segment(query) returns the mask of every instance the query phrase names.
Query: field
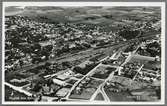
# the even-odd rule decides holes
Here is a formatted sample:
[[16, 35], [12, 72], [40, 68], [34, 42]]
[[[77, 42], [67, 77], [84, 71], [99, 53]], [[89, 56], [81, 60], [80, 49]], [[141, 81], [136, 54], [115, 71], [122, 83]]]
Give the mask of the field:
[[76, 93], [77, 89], [76, 91], [77, 88], [74, 89], [69, 97], [71, 99], [80, 99], [89, 100], [94, 93], [97, 89], [98, 87], [102, 82], [103, 81], [98, 80], [100, 81], [92, 79], [87, 85], [83, 86], [83, 87], [80, 93]]
[[158, 89], [151, 89], [147, 88], [149, 89], [141, 89], [135, 90], [131, 92], [132, 94], [137, 96], [139, 97], [135, 99], [138, 101], [155, 101], [159, 100], [160, 96], [160, 91], [159, 93]]
[[132, 56], [129, 62], [133, 62], [132, 63], [134, 62], [138, 62], [142, 64], [144, 64], [148, 62], [149, 61], [154, 61], [156, 59], [152, 57], [148, 57], [139, 55], [135, 55], [133, 56]]
[[153, 57], [148, 57], [139, 55], [136, 55], [132, 56], [129, 62], [138, 62], [145, 65], [143, 67], [144, 69], [155, 70], [157, 68], [161, 68], [161, 62], [159, 61], [155, 61], [155, 58]]
[[146, 63], [143, 68], [151, 70], [154, 70], [156, 68], [161, 68], [161, 63], [157, 61], [150, 61]]
[[19, 80], [27, 78], [33, 74], [27, 73], [23, 73], [19, 72], [21, 73], [15, 72], [12, 73], [10, 73], [6, 74], [5, 79], [7, 82], [8, 82], [13, 79], [18, 79]]
[[73, 84], [78, 80], [71, 79], [67, 81], [66, 82], [66, 83]]
[[19, 86], [19, 87], [29, 84], [29, 82], [28, 81], [25, 81], [21, 82], [9, 82], [15, 86]]
[[110, 91], [106, 89], [105, 91], [111, 102], [112, 101], [136, 101], [132, 98], [131, 97], [130, 93], [126, 92], [115, 92], [117, 93], [113, 92], [110, 92]]
[[113, 82], [117, 82], [123, 85], [125, 87], [123, 88], [128, 88], [129, 90], [140, 89], [145, 87], [148, 85], [146, 83], [142, 83], [135, 81], [132, 80], [132, 79], [124, 77], [115, 76], [110, 80]]
[[127, 92], [123, 92], [117, 93], [111, 92], [107, 90], [106, 91], [106, 92], [111, 102], [112, 101], [135, 101], [132, 97], [131, 99], [131, 95]]
[[[133, 81], [132, 79], [123, 77], [115, 76], [109, 81], [111, 81], [110, 84], [112, 85], [105, 85], [104, 90], [112, 102], [113, 101], [135, 101], [139, 98], [133, 93], [131, 92], [134, 92], [140, 89], [144, 89], [148, 87], [149, 85], [143, 82]], [[144, 92], [149, 93], [147, 90]], [[140, 96], [144, 96], [142, 95], [144, 94], [140, 95]]]
[[111, 67], [107, 67], [102, 66], [98, 67], [95, 71], [95, 73], [91, 76], [97, 78], [104, 79], [108, 78], [108, 77], [112, 72], [116, 70], [116, 68]]
[[104, 98], [101, 93], [98, 93], [94, 100], [100, 100], [100, 101], [104, 100]]

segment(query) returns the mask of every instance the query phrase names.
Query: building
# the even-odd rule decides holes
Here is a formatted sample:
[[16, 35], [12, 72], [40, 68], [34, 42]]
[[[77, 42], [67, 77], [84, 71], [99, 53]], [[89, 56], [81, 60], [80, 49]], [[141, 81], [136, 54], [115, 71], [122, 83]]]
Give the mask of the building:
[[66, 82], [64, 81], [62, 81], [58, 79], [54, 78], [53, 81], [53, 83], [63, 86], [67, 85], [66, 84]]

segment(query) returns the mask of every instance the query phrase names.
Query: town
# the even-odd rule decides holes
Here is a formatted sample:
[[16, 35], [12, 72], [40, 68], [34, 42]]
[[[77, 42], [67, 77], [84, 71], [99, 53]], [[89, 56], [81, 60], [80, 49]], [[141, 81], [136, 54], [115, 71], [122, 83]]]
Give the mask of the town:
[[[160, 11], [158, 7], [133, 7], [133, 11], [127, 7], [117, 7], [113, 8], [106, 8], [103, 10], [114, 10], [120, 14], [99, 14], [90, 15], [62, 16], [67, 18], [62, 21], [51, 20], [46, 16], [39, 16], [35, 18], [24, 14], [10, 15], [5, 16], [5, 83], [5, 101], [29, 101], [62, 102], [79, 102], [77, 101], [85, 102], [89, 102], [93, 101], [97, 102], [102, 101], [110, 102], [115, 101], [157, 101], [161, 100], [161, 22]], [[43, 7], [25, 7], [25, 11], [36, 10], [53, 11]], [[80, 14], [81, 10], [87, 7], [81, 7], [78, 9], [67, 8], [73, 12], [73, 13]], [[97, 12], [91, 6], [87, 11], [92, 12]], [[105, 20], [115, 20], [114, 21], [105, 24]], [[135, 15], [137, 11], [140, 15]], [[127, 11], [130, 11], [127, 16]]]

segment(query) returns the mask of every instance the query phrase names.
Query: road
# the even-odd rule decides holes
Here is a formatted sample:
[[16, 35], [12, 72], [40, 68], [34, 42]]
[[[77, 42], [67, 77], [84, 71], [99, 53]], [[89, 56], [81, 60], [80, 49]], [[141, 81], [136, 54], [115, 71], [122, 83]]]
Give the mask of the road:
[[[101, 62], [106, 59], [108, 58], [108, 56], [100, 60], [100, 63], [88, 73], [83, 77], [75, 83], [74, 84], [71, 89], [69, 93], [67, 94], [66, 99], [71, 99], [69, 97], [71, 93], [75, 88], [85, 77], [89, 76], [95, 71], [96, 71], [97, 68], [101, 66], [103, 66], [103, 64]], [[101, 90], [105, 84], [110, 78], [111, 80], [114, 75], [114, 72], [112, 72], [109, 76], [109, 77], [105, 79], [103, 83], [99, 85], [98, 89], [97, 89], [90, 99], [90, 101], [93, 101], [98, 93], [101, 92], [102, 92], [102, 95], [104, 95], [106, 101], [109, 101], [109, 99], [103, 91]]]
[[105, 79], [103, 83], [100, 85], [99, 86], [95, 93], [93, 94], [90, 100], [90, 101], [94, 101], [95, 97], [96, 99], [97, 94], [101, 92], [101, 93], [103, 96], [105, 101], [110, 101], [110, 100], [103, 89], [104, 86], [108, 80], [112, 79], [113, 75], [114, 77], [114, 72], [112, 72], [109, 76], [109, 77]]
[[76, 82], [74, 84], [66, 97], [66, 99], [69, 99], [69, 97], [71, 93], [75, 88], [82, 80], [88, 76], [98, 68], [102, 63], [100, 63], [88, 73], [86, 75]]
[[28, 96], [32, 96], [33, 95], [29, 92], [22, 89], [22, 87], [18, 87], [6, 82], [4, 82], [5, 85], [21, 93], [23, 93]]

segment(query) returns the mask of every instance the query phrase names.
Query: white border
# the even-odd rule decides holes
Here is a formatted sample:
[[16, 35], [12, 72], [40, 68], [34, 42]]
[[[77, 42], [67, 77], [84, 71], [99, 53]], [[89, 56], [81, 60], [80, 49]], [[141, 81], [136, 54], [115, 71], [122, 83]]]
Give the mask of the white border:
[[[2, 36], [2, 104], [19, 105], [28, 104], [43, 105], [41, 104], [50, 105], [65, 105], [70, 104], [77, 105], [81, 104], [82, 105], [95, 105], [93, 104], [100, 105], [121, 105], [135, 105], [133, 104], [148, 105], [165, 104], [165, 2], [3, 2], [2, 15], [2, 27], [3, 31]], [[157, 102], [6, 102], [4, 99], [4, 93], [5, 95], [4, 88], [4, 56], [5, 56], [3, 51], [5, 50], [4, 45], [5, 41], [4, 26], [5, 12], [4, 10], [6, 6], [160, 6], [161, 8], [161, 25], [162, 33], [161, 31], [162, 53], [162, 58], [161, 65], [162, 71], [161, 75], [162, 79], [161, 84], [161, 101]]]

